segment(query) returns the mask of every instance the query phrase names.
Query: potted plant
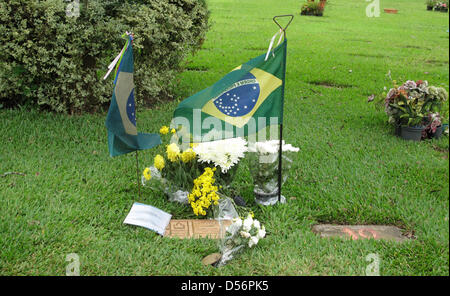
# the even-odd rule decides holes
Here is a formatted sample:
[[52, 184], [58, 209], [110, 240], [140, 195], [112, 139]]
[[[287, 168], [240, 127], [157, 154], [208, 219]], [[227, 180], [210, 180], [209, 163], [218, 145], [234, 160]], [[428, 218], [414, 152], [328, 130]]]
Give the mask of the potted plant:
[[444, 105], [443, 102], [447, 99], [447, 95], [444, 91], [441, 96], [436, 95], [437, 93], [437, 89], [431, 87], [430, 93], [433, 94], [437, 101], [436, 105], [434, 110], [439, 110], [439, 112], [432, 112], [428, 114], [427, 123], [422, 135], [422, 139], [428, 139], [432, 138], [439, 139], [448, 125], [443, 123], [444, 121], [448, 122], [448, 109], [443, 110]]
[[308, 0], [301, 8], [301, 15], [306, 15], [323, 16], [323, 12], [325, 4], [326, 1], [315, 2], [314, 0]]
[[323, 12], [326, 4], [326, 0], [320, 0], [319, 4], [320, 14], [323, 15]]
[[426, 1], [427, 9], [428, 11], [432, 11], [434, 6], [435, 6], [436, 0], [428, 0]]
[[440, 2], [435, 2], [434, 9], [435, 11], [448, 12], [448, 1], [438, 1]]
[[434, 7], [434, 11], [440, 11], [440, 2], [435, 2]]
[[424, 139], [429, 138], [433, 138], [437, 139], [441, 137], [443, 131], [442, 120], [440, 114], [436, 112], [437, 113], [430, 113], [428, 116], [428, 123], [424, 130], [423, 129], [422, 138]]
[[395, 125], [396, 129], [396, 134], [407, 140], [421, 141], [424, 130], [429, 126], [433, 126], [432, 131], [435, 132], [437, 125], [441, 121], [432, 123], [436, 116], [429, 115], [440, 111], [444, 102], [449, 98], [446, 90], [440, 87], [428, 86], [428, 82], [420, 80], [416, 82], [409, 80], [399, 87], [395, 86], [388, 93], [384, 101], [385, 111], [389, 118], [389, 122]]

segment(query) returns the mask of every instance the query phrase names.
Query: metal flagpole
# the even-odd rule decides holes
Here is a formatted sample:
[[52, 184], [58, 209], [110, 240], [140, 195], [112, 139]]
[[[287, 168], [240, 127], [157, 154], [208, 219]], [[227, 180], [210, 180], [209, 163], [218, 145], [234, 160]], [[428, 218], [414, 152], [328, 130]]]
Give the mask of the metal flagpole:
[[[278, 174], [278, 202], [281, 203], [282, 171], [282, 140], [283, 124], [281, 120], [280, 124], [279, 133], [279, 151]], [[275, 16], [274, 15], [273, 20], [283, 32], [284, 36], [285, 41], [286, 39], [286, 30], [292, 21], [294, 17], [293, 15], [278, 15], [280, 16]], [[282, 94], [283, 102], [282, 102], [280, 118], [282, 119], [283, 115], [284, 101], [285, 76], [286, 70], [286, 48], [285, 46], [284, 59], [284, 64]], [[276, 20], [276, 18], [280, 18], [281, 17], [290, 17], [290, 19], [287, 25], [283, 28], [282, 27]]]
[[139, 201], [141, 201], [141, 192], [139, 176], [139, 169], [138, 154], [138, 150], [135, 151], [136, 155], [136, 165], [137, 177], [138, 191], [139, 197]]
[[[138, 193], [139, 197], [139, 201], [142, 201], [141, 196], [141, 187], [139, 175], [140, 175], [139, 168], [138, 154], [138, 150], [135, 151], [136, 161], [136, 167], [137, 179]], [[133, 43], [134, 37], [134, 33], [130, 33], [131, 37], [131, 43]], [[135, 107], [135, 113], [137, 116], [136, 108], [136, 104]], [[128, 34], [128, 33], [129, 32], [125, 33]]]

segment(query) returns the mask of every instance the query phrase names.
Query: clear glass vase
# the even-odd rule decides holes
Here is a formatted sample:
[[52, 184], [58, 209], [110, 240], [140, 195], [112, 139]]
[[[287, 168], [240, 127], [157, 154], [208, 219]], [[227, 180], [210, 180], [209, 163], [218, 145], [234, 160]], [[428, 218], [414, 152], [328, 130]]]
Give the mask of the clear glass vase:
[[[257, 152], [249, 152], [249, 160], [250, 172], [254, 182], [254, 187], [255, 203], [266, 206], [275, 204], [278, 202], [284, 203], [287, 201], [283, 195], [279, 201], [278, 191], [279, 159], [279, 152], [262, 154]], [[289, 171], [292, 165], [292, 160], [293, 152], [283, 152], [282, 167], [282, 178], [281, 180], [282, 186], [287, 179]]]

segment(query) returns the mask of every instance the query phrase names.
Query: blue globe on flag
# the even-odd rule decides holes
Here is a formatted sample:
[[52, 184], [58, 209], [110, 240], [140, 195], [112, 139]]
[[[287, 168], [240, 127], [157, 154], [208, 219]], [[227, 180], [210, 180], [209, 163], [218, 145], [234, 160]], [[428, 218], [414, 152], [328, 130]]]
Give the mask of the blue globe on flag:
[[249, 113], [255, 106], [257, 102], [258, 98], [260, 94], [260, 86], [255, 76], [251, 73], [247, 73], [242, 79], [234, 83], [231, 87], [226, 90], [215, 99], [213, 100], [214, 104], [219, 111], [228, 116], [235, 117], [240, 117], [245, 115]]

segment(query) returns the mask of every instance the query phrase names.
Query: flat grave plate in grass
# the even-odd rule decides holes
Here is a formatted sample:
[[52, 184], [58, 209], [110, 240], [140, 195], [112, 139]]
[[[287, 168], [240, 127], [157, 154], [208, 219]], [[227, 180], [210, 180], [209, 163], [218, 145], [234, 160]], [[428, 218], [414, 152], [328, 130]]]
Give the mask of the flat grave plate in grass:
[[[186, 219], [176, 220], [172, 219], [166, 229], [163, 237], [180, 238], [210, 238], [214, 239], [219, 238], [220, 232], [220, 224], [218, 220], [204, 220]], [[222, 222], [225, 227], [231, 224], [231, 220], [223, 220]]]
[[361, 239], [373, 239], [377, 240], [381, 239], [386, 240], [401, 242], [407, 240], [408, 238], [402, 234], [402, 232], [400, 228], [394, 226], [384, 225], [341, 225], [323, 224], [319, 224], [312, 227], [312, 231], [319, 234], [322, 238], [333, 237], [339, 237], [350, 238], [354, 240]]

